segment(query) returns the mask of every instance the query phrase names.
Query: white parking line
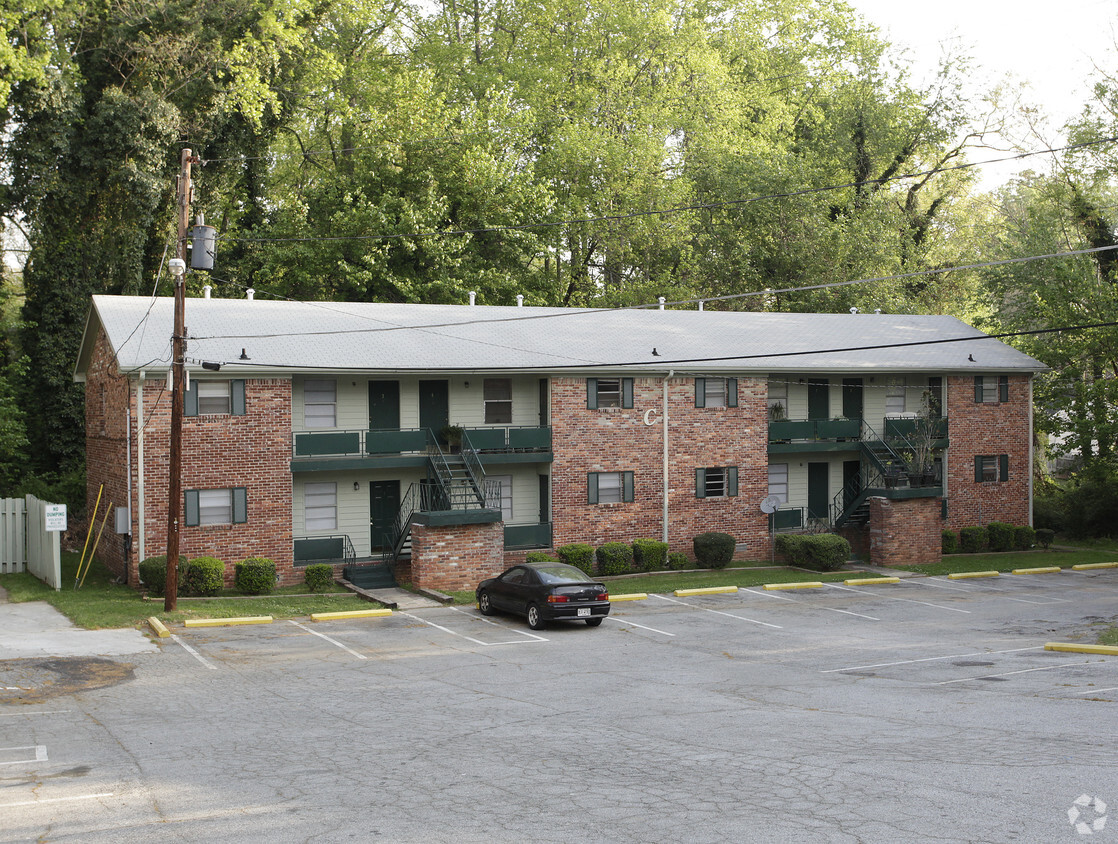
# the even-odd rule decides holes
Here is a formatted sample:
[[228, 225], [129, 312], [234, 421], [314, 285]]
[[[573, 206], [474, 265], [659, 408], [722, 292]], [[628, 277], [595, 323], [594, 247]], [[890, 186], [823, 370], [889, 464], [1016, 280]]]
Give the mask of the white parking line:
[[939, 682], [931, 684], [937, 686], [984, 679], [1039, 671], [1050, 670], [1089, 664], [1095, 660], [1082, 661], [1084, 662], [1060, 664], [1000, 673], [982, 675], [975, 677], [971, 677]]
[[212, 670], [217, 670], [217, 667], [201, 656], [199, 652], [183, 641], [175, 634], [171, 634], [170, 638], [181, 646], [196, 659], [206, 667]]
[[99, 793], [84, 795], [28, 801], [0, 804], [0, 809], [30, 806], [64, 802], [112, 797], [115, 793], [110, 792], [106, 793]]
[[[473, 620], [479, 621], [504, 630], [510, 629], [504, 625], [476, 613], [463, 610], [453, 606], [449, 608], [461, 614], [465, 615]], [[522, 634], [536, 640], [545, 642], [550, 640], [530, 632], [521, 630]], [[514, 640], [507, 642], [489, 643], [494, 645], [513, 644], [525, 643], [524, 640]]]
[[1118, 691], [1118, 687], [1107, 687], [1109, 688], [1095, 689], [1090, 689], [1085, 691], [1079, 692], [1074, 693], [1076, 694], [1091, 694], [1107, 692], [1114, 691]]
[[970, 610], [964, 610], [926, 602], [902, 598], [877, 592], [869, 592], [831, 583], [825, 583], [825, 586], [829, 586], [838, 589], [881, 598], [918, 604], [940, 609], [966, 614], [970, 614]]
[[46, 711], [30, 711], [8, 712], [0, 712], [0, 717], [18, 717], [45, 715], [72, 714], [72, 710], [48, 710]]
[[932, 661], [937, 661], [976, 656], [984, 656], [1033, 650], [1042, 650], [1044, 646], [1033, 646], [1031, 647], [1010, 649], [1006, 650], [973, 652], [961, 654], [952, 654], [943, 656], [913, 659], [865, 665], [849, 666], [841, 668], [823, 670], [819, 673], [831, 673], [845, 671], [884, 667]]
[[32, 746], [20, 746], [4, 748], [0, 748], [0, 753], [5, 753], [15, 751], [34, 751], [34, 755], [28, 754], [28, 758], [23, 758], [0, 762], [0, 765], [29, 764], [35, 762], [43, 762], [48, 761], [46, 746], [40, 745]]
[[[759, 592], [749, 588], [739, 590], [739, 594], [743, 592], [787, 601], [795, 603], [806, 603], [786, 596], [763, 591]], [[831, 611], [844, 614], [851, 615], [865, 619], [879, 621], [879, 618], [851, 611], [828, 607], [819, 607], [808, 604], [814, 609]]]
[[[397, 614], [411, 618], [433, 627], [449, 634], [460, 637], [479, 645], [484, 646], [490, 646], [516, 644], [525, 644], [530, 643], [524, 639], [502, 642], [498, 642], [488, 643], [463, 634], [459, 633], [410, 613], [398, 611]], [[537, 641], [546, 642], [550, 640], [535, 634], [525, 632], [526, 635]], [[484, 618], [471, 616], [478, 620], [481, 620], [503, 629], [503, 626]]]
[[624, 619], [615, 618], [611, 616], [607, 616], [607, 620], [613, 621], [617, 623], [626, 624], [642, 629], [668, 636], [673, 638], [676, 634], [671, 633], [654, 628], [639, 624], [635, 622]]
[[364, 660], [369, 657], [356, 651], [342, 643], [318, 631], [312, 629], [299, 622], [289, 619], [289, 623], [293, 624], [306, 632], [321, 638], [334, 645], [346, 651], [359, 659]]
[[[978, 592], [992, 593], [992, 597], [996, 597], [1006, 600], [1031, 604], [1040, 605], [1057, 602], [1062, 599], [1052, 599], [1041, 601], [1035, 601], [1026, 599], [1014, 598], [1004, 595], [998, 594], [998, 590], [987, 587], [975, 586], [970, 588], [933, 582], [930, 578], [920, 580], [920, 583], [911, 583], [912, 585], [923, 585], [971, 594]], [[902, 581], [902, 583], [909, 583], [909, 581]]]
[[652, 594], [649, 596], [695, 609], [699, 609], [703, 611], [733, 618], [776, 629], [783, 629], [781, 626], [729, 613], [702, 607], [662, 595], [656, 594]]

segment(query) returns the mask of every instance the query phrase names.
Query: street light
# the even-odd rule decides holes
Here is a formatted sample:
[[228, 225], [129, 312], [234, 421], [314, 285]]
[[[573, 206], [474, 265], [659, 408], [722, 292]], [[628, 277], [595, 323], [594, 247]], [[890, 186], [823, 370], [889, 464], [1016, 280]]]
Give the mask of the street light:
[[168, 263], [168, 268], [177, 283], [181, 279], [185, 272], [186, 264], [184, 260], [180, 258], [171, 258]]

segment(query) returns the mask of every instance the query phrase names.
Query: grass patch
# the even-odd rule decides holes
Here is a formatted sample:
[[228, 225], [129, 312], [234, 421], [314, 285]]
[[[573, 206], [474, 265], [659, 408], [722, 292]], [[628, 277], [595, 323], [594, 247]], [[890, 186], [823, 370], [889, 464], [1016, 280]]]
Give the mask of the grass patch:
[[959, 572], [992, 571], [1008, 572], [1014, 569], [1052, 566], [1069, 567], [1076, 564], [1114, 561], [1118, 556], [1113, 551], [1077, 551], [1017, 552], [979, 554], [973, 555], [953, 555], [944, 557], [940, 563], [914, 566], [892, 566], [896, 569], [936, 576]]
[[0, 576], [0, 585], [7, 591], [10, 602], [44, 601], [52, 605], [76, 625], [89, 629], [136, 627], [153, 615], [168, 624], [180, 623], [186, 619], [270, 615], [279, 618], [308, 616], [312, 613], [366, 608], [368, 604], [354, 594], [339, 587], [334, 591], [302, 598], [307, 589], [302, 585], [285, 587], [267, 596], [249, 597], [228, 590], [223, 597], [208, 599], [180, 599], [176, 612], [164, 613], [162, 599], [145, 601], [138, 591], [115, 582], [115, 575], [95, 560], [80, 590], [73, 589], [80, 554], [62, 553], [62, 590], [57, 592], [27, 573]]
[[1112, 626], [1100, 633], [1097, 643], [1101, 645], [1118, 646], [1118, 626]]

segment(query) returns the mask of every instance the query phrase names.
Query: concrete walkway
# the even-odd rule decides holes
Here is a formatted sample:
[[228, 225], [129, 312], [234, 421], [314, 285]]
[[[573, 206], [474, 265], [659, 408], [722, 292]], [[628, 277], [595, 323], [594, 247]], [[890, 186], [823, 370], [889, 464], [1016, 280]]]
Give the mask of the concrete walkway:
[[159, 650], [152, 640], [136, 629], [118, 629], [86, 630], [75, 626], [48, 603], [39, 601], [19, 603], [9, 603], [6, 592], [0, 587], [0, 660], [46, 657], [95, 656], [115, 656], [154, 652]]

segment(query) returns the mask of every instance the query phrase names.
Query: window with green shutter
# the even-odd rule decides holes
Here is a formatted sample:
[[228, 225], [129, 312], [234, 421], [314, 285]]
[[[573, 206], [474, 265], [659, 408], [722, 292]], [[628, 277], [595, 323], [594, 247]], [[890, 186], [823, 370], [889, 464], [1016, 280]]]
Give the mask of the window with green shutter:
[[616, 407], [625, 408], [633, 408], [633, 378], [589, 378], [587, 382], [587, 409], [595, 409]]
[[738, 495], [738, 467], [731, 466], [729, 467], [712, 467], [696, 468], [695, 472], [696, 484], [696, 498], [732, 497]]
[[620, 472], [608, 472], [588, 473], [588, 504], [621, 503], [626, 503], [634, 501], [634, 474], [631, 470]]

